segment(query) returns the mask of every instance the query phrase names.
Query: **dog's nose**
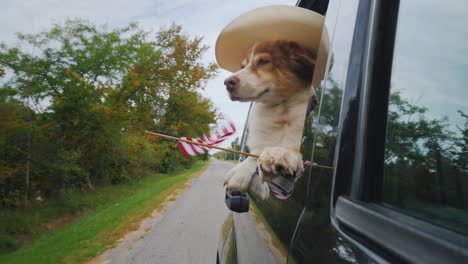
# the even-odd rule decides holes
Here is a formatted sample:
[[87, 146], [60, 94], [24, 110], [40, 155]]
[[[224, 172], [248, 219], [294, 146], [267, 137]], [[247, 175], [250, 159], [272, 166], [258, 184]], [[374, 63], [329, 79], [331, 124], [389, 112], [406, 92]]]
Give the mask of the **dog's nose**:
[[225, 86], [226, 84], [226, 90], [227, 88], [228, 92], [233, 92], [238, 86], [240, 80], [236, 77], [234, 76], [232, 76], [228, 78], [224, 81]]

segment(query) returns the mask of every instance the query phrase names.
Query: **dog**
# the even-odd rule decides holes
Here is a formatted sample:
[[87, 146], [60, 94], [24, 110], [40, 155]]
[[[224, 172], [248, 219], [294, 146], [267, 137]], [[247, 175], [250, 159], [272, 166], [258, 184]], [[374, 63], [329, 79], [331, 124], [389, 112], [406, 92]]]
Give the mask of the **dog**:
[[[280, 176], [287, 177], [300, 176], [304, 170], [302, 158], [299, 150], [307, 108], [310, 100], [315, 105], [317, 101], [312, 84], [312, 80], [315, 62], [315, 53], [294, 41], [278, 39], [280, 40], [266, 40], [253, 45], [248, 54], [241, 62], [241, 69], [233, 74], [224, 81], [225, 86], [232, 101], [247, 102], [254, 102], [251, 112], [250, 120], [247, 125], [248, 131], [247, 146], [251, 153], [260, 155], [259, 159], [250, 156], [230, 170], [225, 177], [224, 182], [228, 189], [248, 192], [261, 200], [266, 200], [269, 196], [269, 188], [267, 183]], [[258, 166], [258, 174], [255, 173]]]

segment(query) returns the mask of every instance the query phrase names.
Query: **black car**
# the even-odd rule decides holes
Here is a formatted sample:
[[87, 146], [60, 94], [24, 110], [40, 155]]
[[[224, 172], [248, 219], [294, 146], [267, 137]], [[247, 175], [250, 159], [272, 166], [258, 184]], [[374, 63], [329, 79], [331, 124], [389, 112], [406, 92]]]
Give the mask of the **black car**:
[[307, 0], [297, 2], [299, 6], [325, 15], [325, 28], [330, 39], [329, 56], [318, 57], [318, 63], [326, 63], [329, 74], [316, 89], [320, 103], [306, 117], [301, 149], [303, 159], [320, 166], [307, 167], [305, 174], [296, 183], [292, 196], [284, 202], [271, 196], [266, 202], [257, 201], [250, 197], [249, 213], [231, 213], [224, 223], [219, 241], [217, 259], [218, 263], [418, 263], [468, 263], [468, 26], [468, 5], [463, 1], [451, 1]]

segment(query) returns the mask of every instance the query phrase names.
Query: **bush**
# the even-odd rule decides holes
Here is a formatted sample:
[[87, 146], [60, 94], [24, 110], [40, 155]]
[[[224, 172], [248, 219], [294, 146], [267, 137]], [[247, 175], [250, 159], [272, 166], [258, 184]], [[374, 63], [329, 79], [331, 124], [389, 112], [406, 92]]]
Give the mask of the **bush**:
[[16, 241], [16, 240], [9, 238], [1, 236], [0, 237], [0, 255], [3, 254], [14, 251], [15, 250], [19, 247]]

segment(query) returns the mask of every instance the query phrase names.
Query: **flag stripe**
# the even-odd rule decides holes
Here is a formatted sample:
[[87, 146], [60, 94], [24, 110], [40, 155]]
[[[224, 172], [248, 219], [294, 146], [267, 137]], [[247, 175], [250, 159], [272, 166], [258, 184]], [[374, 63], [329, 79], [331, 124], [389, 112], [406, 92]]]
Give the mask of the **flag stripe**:
[[[236, 132], [236, 128], [232, 122], [227, 122], [229, 123], [221, 125], [218, 129], [214, 130], [210, 133], [203, 136], [197, 139], [189, 138], [181, 138], [187, 140], [210, 145], [215, 145], [223, 142], [226, 138], [230, 136]], [[199, 154], [203, 154], [209, 151], [211, 148], [206, 147], [178, 141], [178, 145], [184, 155], [189, 156], [193, 156]]]
[[184, 155], [189, 156], [194, 156], [195, 154], [190, 147], [190, 144], [189, 144], [185, 142], [180, 142], [179, 140], [178, 144], [179, 142], [179, 147], [180, 147], [184, 154]]
[[235, 132], [236, 130], [236, 129], [233, 123], [231, 122], [229, 122], [229, 125], [231, 129], [231, 131]]

